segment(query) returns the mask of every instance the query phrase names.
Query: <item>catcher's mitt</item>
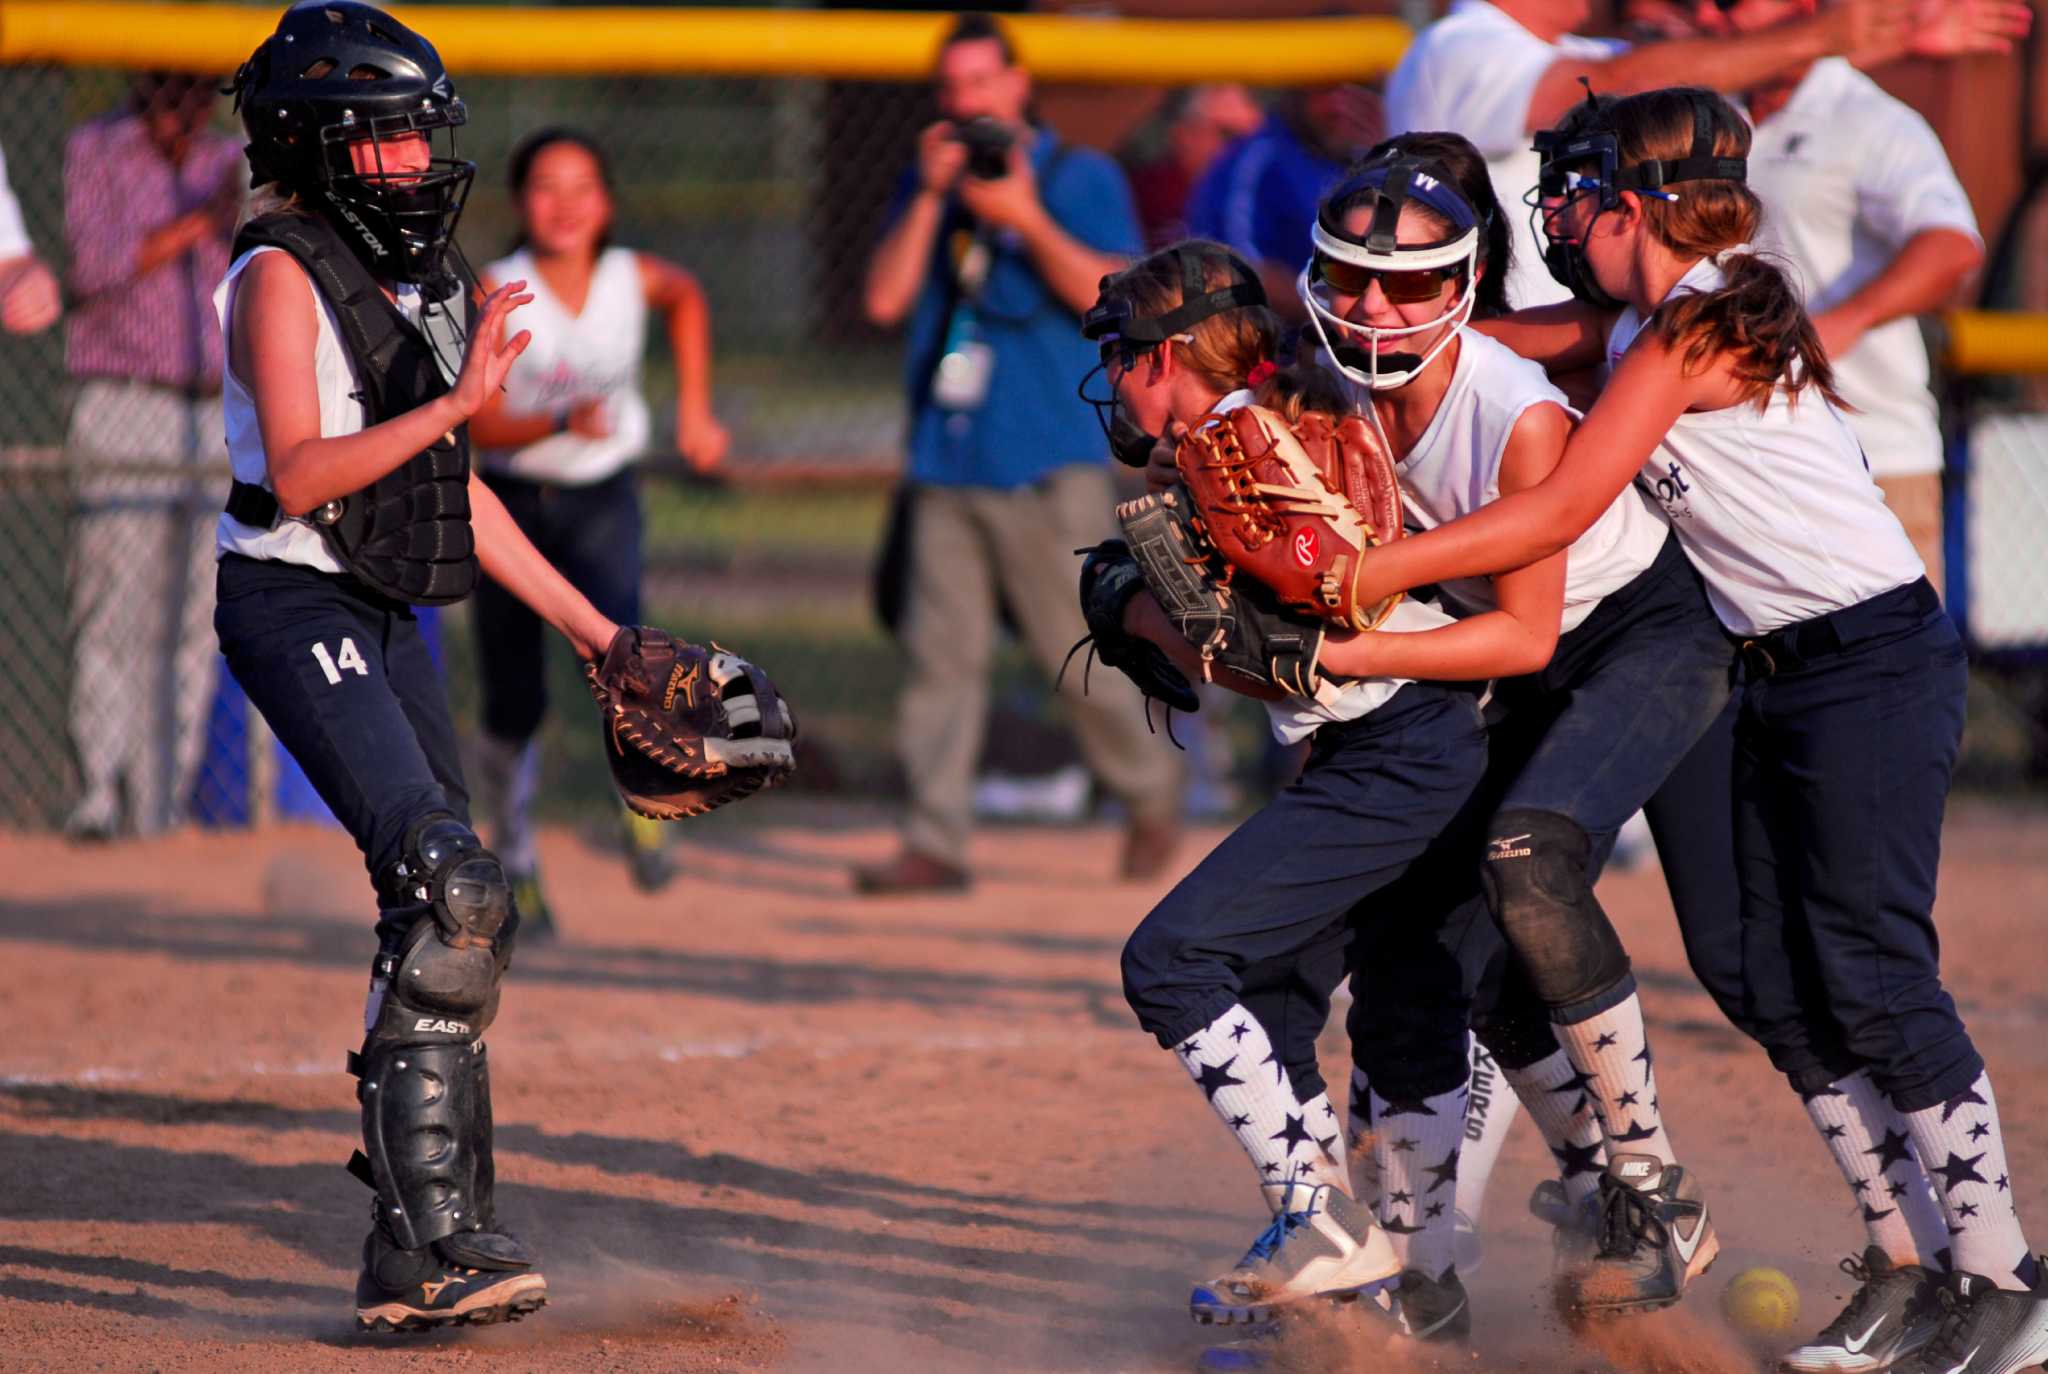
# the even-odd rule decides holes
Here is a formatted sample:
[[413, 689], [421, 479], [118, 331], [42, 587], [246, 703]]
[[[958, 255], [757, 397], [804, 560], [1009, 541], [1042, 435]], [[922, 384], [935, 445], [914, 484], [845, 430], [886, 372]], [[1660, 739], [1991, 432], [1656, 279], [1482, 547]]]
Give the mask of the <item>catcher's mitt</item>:
[[657, 628], [621, 627], [600, 662], [585, 662], [584, 673], [604, 719], [607, 758], [617, 788], [631, 810], [653, 819], [670, 820], [703, 813], [772, 785], [793, 772], [796, 726], [787, 704], [761, 669], [714, 644], [709, 649], [676, 640]]
[[[1092, 548], [1075, 551], [1085, 555], [1080, 574], [1080, 606], [1090, 634], [1068, 652], [1068, 660], [1085, 646], [1106, 665], [1122, 671], [1147, 698], [1163, 701], [1171, 709], [1194, 713], [1201, 704], [1186, 677], [1157, 645], [1124, 632], [1123, 617], [1130, 600], [1147, 585], [1135, 560], [1123, 540], [1107, 540]], [[1088, 664], [1084, 662], [1083, 688], [1086, 692]]]
[[1202, 656], [1204, 680], [1234, 686], [1273, 687], [1293, 695], [1314, 696], [1322, 683], [1317, 663], [1326, 632], [1322, 621], [1289, 612], [1265, 587], [1250, 578], [1234, 578], [1193, 516], [1185, 488], [1150, 495], [1120, 504], [1116, 511], [1145, 582], [1170, 619]]
[[1401, 599], [1399, 593], [1372, 605], [1358, 605], [1356, 584], [1363, 550], [1401, 536], [1401, 500], [1394, 462], [1363, 418], [1308, 412], [1292, 427], [1278, 412], [1247, 405], [1199, 421], [1178, 446], [1175, 460], [1201, 528], [1227, 565], [1262, 583], [1283, 604], [1350, 629], [1371, 630], [1383, 623]]

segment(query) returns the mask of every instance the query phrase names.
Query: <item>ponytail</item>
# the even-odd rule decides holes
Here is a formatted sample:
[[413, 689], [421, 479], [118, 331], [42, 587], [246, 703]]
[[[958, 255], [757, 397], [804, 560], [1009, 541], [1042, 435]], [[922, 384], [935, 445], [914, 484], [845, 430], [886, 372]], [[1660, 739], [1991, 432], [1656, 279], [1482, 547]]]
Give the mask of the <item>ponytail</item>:
[[1837, 407], [1847, 408], [1835, 387], [1834, 372], [1811, 319], [1784, 269], [1744, 246], [1715, 257], [1724, 277], [1723, 285], [1711, 291], [1681, 294], [1663, 304], [1650, 319], [1650, 327], [1665, 346], [1679, 354], [1686, 375], [1696, 374], [1723, 356], [1740, 388], [1739, 401], [1763, 409], [1778, 390], [1793, 398], [1810, 386]]

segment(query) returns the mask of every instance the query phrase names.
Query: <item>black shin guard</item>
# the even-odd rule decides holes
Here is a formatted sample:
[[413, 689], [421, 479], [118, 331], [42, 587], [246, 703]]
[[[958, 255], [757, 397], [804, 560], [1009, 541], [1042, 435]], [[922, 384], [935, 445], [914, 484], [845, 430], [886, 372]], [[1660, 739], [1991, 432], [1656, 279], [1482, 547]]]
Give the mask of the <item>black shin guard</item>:
[[[350, 1067], [358, 1074], [367, 1167], [358, 1170], [378, 1193], [378, 1227], [398, 1250], [413, 1251], [434, 1243], [445, 1257], [480, 1268], [519, 1267], [532, 1261], [518, 1242], [495, 1231], [488, 1066], [481, 1036], [494, 1018], [511, 936], [509, 888], [499, 862], [466, 827], [444, 814], [419, 823], [391, 877], [393, 893], [420, 904], [421, 912], [397, 949], [379, 955], [366, 1040]], [[379, 1263], [385, 1267], [400, 1261], [386, 1255]]]
[[1538, 997], [1551, 1010], [1591, 1001], [1614, 988], [1630, 973], [1629, 960], [1612, 925], [1594, 897], [1588, 875], [1592, 845], [1586, 832], [1568, 817], [1548, 811], [1510, 810], [1494, 816], [1481, 869], [1488, 902]]

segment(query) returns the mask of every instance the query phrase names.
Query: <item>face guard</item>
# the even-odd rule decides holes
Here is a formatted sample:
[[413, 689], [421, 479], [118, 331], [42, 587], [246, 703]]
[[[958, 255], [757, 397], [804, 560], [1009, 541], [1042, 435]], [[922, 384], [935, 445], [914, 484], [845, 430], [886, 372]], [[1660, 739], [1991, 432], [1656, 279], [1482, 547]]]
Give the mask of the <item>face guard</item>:
[[[1323, 199], [1312, 233], [1312, 253], [1296, 284], [1319, 340], [1340, 373], [1373, 390], [1398, 388], [1416, 378], [1450, 342], [1473, 311], [1474, 297], [1471, 287], [1479, 246], [1479, 217], [1440, 166], [1423, 159], [1393, 153], [1369, 164]], [[1382, 328], [1346, 320], [1334, 307], [1334, 297], [1360, 295], [1376, 280], [1390, 302], [1411, 303], [1433, 299], [1448, 282], [1459, 290], [1451, 308], [1420, 325]], [[1447, 237], [1427, 244], [1399, 244], [1395, 233], [1403, 206], [1413, 201], [1452, 225]], [[1363, 237], [1345, 231], [1341, 222], [1350, 211], [1370, 202], [1373, 218]], [[1440, 329], [1443, 335], [1424, 352], [1396, 352], [1388, 346]]]
[[[362, 0], [317, 0], [288, 9], [277, 29], [238, 71], [231, 87], [249, 139], [252, 186], [273, 182], [304, 197], [313, 211], [327, 218], [373, 274], [385, 280], [426, 284], [438, 296], [452, 291], [456, 280], [445, 261], [476, 167], [456, 156], [453, 130], [466, 121], [466, 113], [434, 48], [424, 38]], [[389, 141], [411, 133], [442, 141], [443, 151], [418, 170], [402, 169]], [[368, 171], [357, 171], [349, 146], [367, 142], [371, 150]]]
[[[1667, 186], [1691, 180], [1746, 180], [1746, 159], [1717, 157], [1713, 154], [1714, 132], [1712, 105], [1704, 96], [1693, 99], [1694, 137], [1690, 154], [1682, 159], [1654, 160], [1620, 166], [1617, 134], [1600, 123], [1604, 110], [1589, 93], [1584, 117], [1566, 121], [1578, 127], [1536, 134], [1534, 148], [1542, 158], [1538, 184], [1525, 198], [1530, 207], [1532, 234], [1545, 245], [1544, 263], [1551, 276], [1579, 299], [1602, 309], [1618, 309], [1623, 304], [1600, 287], [1584, 255], [1584, 243], [1601, 215], [1618, 207], [1624, 192], [1675, 203], [1680, 197]], [[1581, 235], [1572, 236], [1563, 228], [1567, 211], [1580, 200], [1592, 200], [1596, 206]]]
[[[1126, 465], [1143, 468], [1158, 440], [1125, 415], [1115, 387], [1116, 381], [1166, 342], [1193, 342], [1190, 327], [1225, 310], [1266, 305], [1265, 293], [1255, 273], [1234, 254], [1190, 247], [1177, 250], [1182, 268], [1182, 304], [1156, 317], [1136, 317], [1130, 298], [1114, 294], [1116, 276], [1104, 277], [1097, 302], [1083, 318], [1082, 335], [1098, 343], [1100, 362], [1083, 377], [1076, 391], [1093, 408], [1114, 456]], [[1220, 258], [1237, 278], [1230, 285], [1213, 290], [1203, 289], [1209, 264]], [[1107, 392], [1090, 390], [1098, 376], [1103, 379]]]

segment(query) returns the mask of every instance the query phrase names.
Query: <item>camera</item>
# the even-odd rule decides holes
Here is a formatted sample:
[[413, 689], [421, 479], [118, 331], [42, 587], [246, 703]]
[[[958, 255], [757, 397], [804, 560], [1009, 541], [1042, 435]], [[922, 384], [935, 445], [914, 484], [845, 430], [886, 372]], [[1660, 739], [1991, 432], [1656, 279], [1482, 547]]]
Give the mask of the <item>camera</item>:
[[980, 116], [953, 124], [951, 137], [969, 151], [966, 169], [967, 176], [982, 180], [1000, 179], [1009, 172], [1008, 152], [1015, 139], [1015, 133], [1010, 127], [988, 116]]

